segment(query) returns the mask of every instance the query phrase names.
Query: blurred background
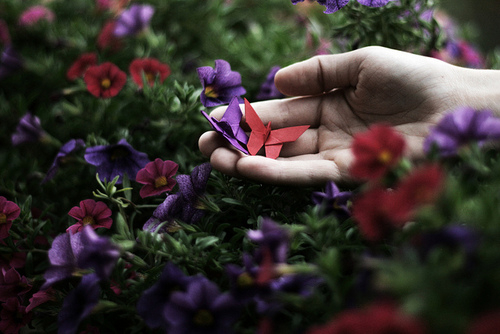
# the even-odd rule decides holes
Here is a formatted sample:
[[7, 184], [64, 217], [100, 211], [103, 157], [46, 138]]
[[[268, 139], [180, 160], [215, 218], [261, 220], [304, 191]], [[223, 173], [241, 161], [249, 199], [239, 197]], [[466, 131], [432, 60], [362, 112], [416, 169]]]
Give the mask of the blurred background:
[[455, 19], [458, 24], [467, 24], [467, 34], [473, 34], [477, 46], [481, 51], [486, 52], [493, 51], [495, 48], [500, 46], [500, 29], [499, 25], [500, 11], [500, 0], [439, 0], [440, 6]]

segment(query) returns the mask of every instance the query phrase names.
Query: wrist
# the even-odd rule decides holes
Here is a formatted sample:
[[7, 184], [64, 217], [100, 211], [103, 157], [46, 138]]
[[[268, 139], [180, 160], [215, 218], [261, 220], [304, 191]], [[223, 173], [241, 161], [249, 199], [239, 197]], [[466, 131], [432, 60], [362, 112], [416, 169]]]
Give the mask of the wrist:
[[460, 97], [462, 104], [479, 110], [488, 109], [494, 112], [498, 116], [500, 116], [500, 70], [482, 70], [476, 69], [460, 68], [462, 79], [456, 94], [461, 96]]

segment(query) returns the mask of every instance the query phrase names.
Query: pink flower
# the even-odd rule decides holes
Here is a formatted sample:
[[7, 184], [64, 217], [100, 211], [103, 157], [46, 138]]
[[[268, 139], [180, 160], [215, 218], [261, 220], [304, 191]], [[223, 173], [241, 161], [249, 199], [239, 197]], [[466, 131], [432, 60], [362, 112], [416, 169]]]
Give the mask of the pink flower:
[[136, 181], [139, 183], [144, 184], [140, 191], [140, 196], [143, 198], [150, 196], [155, 196], [173, 189], [177, 182], [173, 178], [177, 171], [179, 166], [174, 162], [169, 160], [163, 161], [157, 157], [154, 162], [150, 162], [136, 174]]
[[39, 22], [44, 20], [48, 22], [53, 22], [55, 18], [55, 14], [51, 10], [44, 6], [39, 5], [33, 6], [29, 8], [21, 14], [18, 22], [20, 26], [28, 27], [36, 24]]
[[12, 225], [12, 221], [18, 217], [20, 213], [20, 208], [13, 202], [6, 200], [6, 198], [0, 195], [0, 239], [4, 239], [9, 235], [9, 231]]
[[11, 298], [2, 304], [2, 309], [0, 312], [0, 333], [18, 333], [20, 329], [24, 327], [31, 321], [32, 317], [32, 313], [26, 311], [26, 307], [21, 305], [18, 298]]
[[76, 219], [77, 219], [77, 223], [71, 226], [67, 230], [67, 232], [75, 233], [83, 230], [83, 227], [87, 225], [91, 226], [94, 229], [101, 227], [109, 229], [112, 224], [112, 217], [111, 219], [112, 212], [105, 203], [101, 202], [97, 202], [91, 199], [87, 199], [80, 202], [80, 207], [76, 206], [71, 209], [67, 214]]

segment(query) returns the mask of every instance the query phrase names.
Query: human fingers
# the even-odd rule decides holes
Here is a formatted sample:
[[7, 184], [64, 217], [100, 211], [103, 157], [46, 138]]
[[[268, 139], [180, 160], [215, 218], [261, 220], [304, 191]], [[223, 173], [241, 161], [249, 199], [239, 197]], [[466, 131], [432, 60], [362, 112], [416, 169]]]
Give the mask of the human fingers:
[[202, 134], [199, 139], [198, 144], [200, 150], [203, 155], [207, 157], [211, 156], [213, 151], [220, 147], [226, 146], [226, 140], [219, 134], [214, 131], [209, 131]]

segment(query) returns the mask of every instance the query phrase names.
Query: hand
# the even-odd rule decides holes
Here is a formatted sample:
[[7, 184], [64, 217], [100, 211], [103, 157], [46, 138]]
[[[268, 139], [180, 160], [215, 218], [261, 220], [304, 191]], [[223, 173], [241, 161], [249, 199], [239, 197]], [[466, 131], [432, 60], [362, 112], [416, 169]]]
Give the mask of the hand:
[[[275, 84], [282, 93], [296, 97], [251, 103], [265, 125], [271, 120], [272, 128], [278, 128], [299, 125], [311, 126], [297, 141], [284, 145], [279, 158], [275, 160], [259, 156], [248, 156], [230, 147], [221, 136], [211, 130], [200, 137], [199, 146], [202, 153], [209, 157], [214, 168], [231, 176], [244, 177], [264, 183], [298, 185], [324, 184], [328, 180], [338, 181], [349, 180], [349, 167], [353, 159], [350, 148], [354, 133], [366, 131], [371, 124], [378, 123], [390, 124], [405, 137], [407, 144], [407, 157], [416, 158], [422, 155], [422, 144], [430, 128], [448, 111], [462, 105], [483, 107], [478, 98], [468, 97], [467, 82], [475, 78], [470, 71], [483, 71], [460, 68], [435, 59], [380, 47], [369, 47], [346, 53], [314, 57], [282, 69], [276, 74]], [[219, 120], [222, 116], [225, 108], [221, 106], [210, 114]]]

